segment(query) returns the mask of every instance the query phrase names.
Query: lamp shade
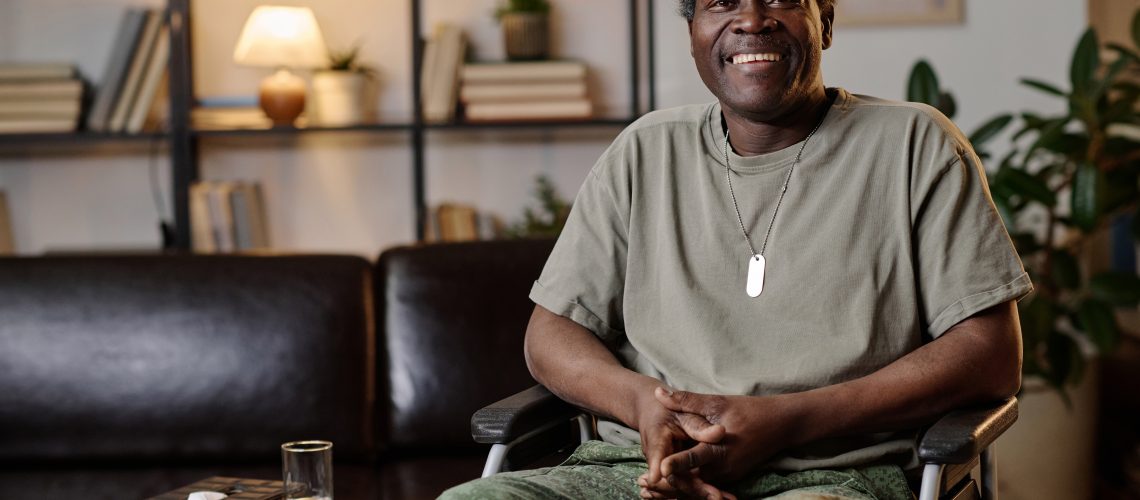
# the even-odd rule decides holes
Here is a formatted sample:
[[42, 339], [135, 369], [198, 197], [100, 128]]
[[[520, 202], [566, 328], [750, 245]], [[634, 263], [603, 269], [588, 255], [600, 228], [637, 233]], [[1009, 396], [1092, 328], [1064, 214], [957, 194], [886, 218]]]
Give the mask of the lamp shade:
[[277, 67], [322, 67], [328, 65], [327, 50], [321, 32], [312, 10], [306, 7], [259, 6], [251, 14], [246, 22], [234, 52], [234, 61], [242, 65]]

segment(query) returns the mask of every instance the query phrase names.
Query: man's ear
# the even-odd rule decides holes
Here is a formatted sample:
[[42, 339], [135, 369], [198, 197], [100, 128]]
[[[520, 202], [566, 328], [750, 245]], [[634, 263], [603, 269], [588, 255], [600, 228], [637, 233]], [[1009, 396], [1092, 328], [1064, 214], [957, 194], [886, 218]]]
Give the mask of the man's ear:
[[834, 3], [829, 7], [821, 10], [820, 14], [821, 18], [822, 36], [822, 48], [825, 50], [831, 46], [833, 38], [834, 8]]

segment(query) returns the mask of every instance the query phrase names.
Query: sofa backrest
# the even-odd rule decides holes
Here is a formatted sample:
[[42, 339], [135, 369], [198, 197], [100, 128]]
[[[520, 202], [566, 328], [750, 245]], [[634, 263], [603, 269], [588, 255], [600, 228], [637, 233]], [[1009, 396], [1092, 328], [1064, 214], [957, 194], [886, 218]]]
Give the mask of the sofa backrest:
[[99, 460], [235, 460], [279, 457], [279, 444], [294, 439], [328, 439], [334, 441], [338, 458], [372, 454], [374, 446], [374, 342], [371, 265], [364, 259], [342, 256], [245, 257], [237, 256], [157, 256], [149, 257], [0, 258], [0, 461], [37, 462]]
[[470, 418], [477, 409], [536, 384], [525, 366], [523, 351], [524, 331], [534, 306], [528, 297], [530, 288], [539, 275], [555, 241], [551, 240], [513, 240], [431, 245], [390, 249], [382, 254], [377, 264], [378, 330], [386, 357], [380, 360], [381, 405], [388, 405], [381, 413], [382, 440], [393, 448], [475, 448], [470, 433]]

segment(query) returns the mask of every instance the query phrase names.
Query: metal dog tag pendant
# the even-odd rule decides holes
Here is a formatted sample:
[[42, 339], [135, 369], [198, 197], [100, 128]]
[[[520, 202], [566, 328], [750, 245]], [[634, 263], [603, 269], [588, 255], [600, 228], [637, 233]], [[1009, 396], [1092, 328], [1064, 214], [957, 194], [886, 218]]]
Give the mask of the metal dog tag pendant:
[[751, 297], [758, 297], [761, 293], [763, 289], [766, 261], [762, 255], [756, 254], [749, 259], [746, 287], [746, 293]]

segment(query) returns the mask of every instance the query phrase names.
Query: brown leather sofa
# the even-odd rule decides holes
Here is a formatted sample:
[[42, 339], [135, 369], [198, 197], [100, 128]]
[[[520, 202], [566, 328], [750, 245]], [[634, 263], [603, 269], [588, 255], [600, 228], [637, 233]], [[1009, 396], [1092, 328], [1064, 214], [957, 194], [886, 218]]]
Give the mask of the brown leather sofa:
[[149, 256], [0, 258], [0, 498], [71, 499], [146, 498], [213, 475], [280, 479], [280, 443], [298, 439], [327, 439], [335, 442], [335, 494], [338, 499], [432, 498], [450, 486], [479, 476], [487, 448], [470, 440], [470, 416], [482, 406], [533, 385], [522, 358], [522, 336], [532, 306], [526, 295], [551, 249], [552, 241], [510, 241], [398, 248], [383, 253], [375, 265], [362, 258], [341, 256]]

